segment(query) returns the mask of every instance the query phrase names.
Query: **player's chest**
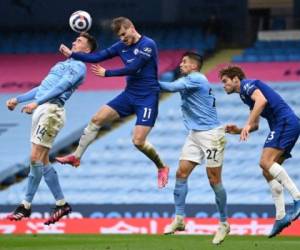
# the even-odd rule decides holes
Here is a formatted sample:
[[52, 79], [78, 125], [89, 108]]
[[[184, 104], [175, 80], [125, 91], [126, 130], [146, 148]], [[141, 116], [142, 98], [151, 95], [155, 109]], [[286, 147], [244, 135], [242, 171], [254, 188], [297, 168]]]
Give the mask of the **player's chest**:
[[120, 56], [124, 64], [129, 64], [133, 62], [135, 60], [139, 53], [139, 48], [135, 47], [136, 48], [123, 48], [120, 52]]
[[50, 72], [53, 73], [55, 73], [57, 75], [64, 75], [68, 70], [71, 66], [70, 67], [70, 63], [62, 62], [60, 62], [56, 64], [51, 68]]

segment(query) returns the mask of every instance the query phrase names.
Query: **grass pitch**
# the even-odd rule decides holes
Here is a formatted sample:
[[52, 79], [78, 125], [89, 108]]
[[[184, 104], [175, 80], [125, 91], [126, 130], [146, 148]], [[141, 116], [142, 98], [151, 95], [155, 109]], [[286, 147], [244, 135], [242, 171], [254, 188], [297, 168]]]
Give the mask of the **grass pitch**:
[[171, 235], [167, 236], [159, 235], [0, 235], [0, 250], [47, 250], [51, 249], [60, 250], [207, 250], [211, 249], [230, 250], [293, 250], [300, 249], [300, 237], [283, 237], [281, 236], [271, 239], [261, 236], [228, 236], [224, 242], [219, 247], [211, 244], [212, 236], [203, 236]]

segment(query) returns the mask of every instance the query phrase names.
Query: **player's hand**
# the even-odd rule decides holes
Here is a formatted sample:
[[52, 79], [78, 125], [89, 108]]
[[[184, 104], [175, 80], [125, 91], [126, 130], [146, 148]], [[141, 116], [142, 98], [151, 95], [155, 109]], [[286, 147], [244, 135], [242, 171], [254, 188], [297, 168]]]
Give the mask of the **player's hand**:
[[248, 123], [242, 130], [240, 134], [240, 139], [241, 141], [245, 141], [249, 138], [251, 127]]
[[38, 104], [34, 102], [30, 103], [29, 103], [23, 106], [23, 109], [22, 107], [21, 112], [24, 112], [28, 114], [32, 114], [34, 110], [38, 107]]
[[106, 69], [99, 65], [99, 64], [95, 64], [91, 66], [91, 69], [94, 74], [101, 77], [105, 77], [105, 75]]
[[6, 101], [6, 105], [9, 110], [13, 111], [18, 104], [18, 102], [16, 98], [12, 98]]
[[225, 126], [225, 132], [231, 134], [240, 134], [241, 130], [242, 129], [238, 128], [235, 124], [229, 124]]
[[63, 44], [61, 44], [59, 50], [65, 57], [70, 57], [72, 53], [72, 52], [68, 47]]

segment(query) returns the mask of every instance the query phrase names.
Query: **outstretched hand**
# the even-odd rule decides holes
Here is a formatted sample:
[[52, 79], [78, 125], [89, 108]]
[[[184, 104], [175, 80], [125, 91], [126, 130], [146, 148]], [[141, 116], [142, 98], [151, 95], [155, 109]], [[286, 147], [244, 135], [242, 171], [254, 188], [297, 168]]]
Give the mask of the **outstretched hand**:
[[106, 69], [99, 65], [99, 64], [95, 64], [91, 66], [92, 72], [96, 75], [101, 77], [105, 77], [105, 75]]
[[231, 134], [240, 134], [241, 130], [242, 129], [238, 128], [235, 124], [229, 124], [225, 126], [225, 132]]
[[28, 114], [32, 114], [34, 110], [38, 107], [38, 104], [34, 102], [30, 103], [29, 103], [23, 106], [21, 110], [21, 112], [24, 112]]
[[16, 98], [12, 98], [6, 101], [6, 105], [9, 110], [13, 111], [18, 104], [18, 102]]
[[59, 51], [66, 57], [70, 57], [72, 53], [72, 52], [68, 47], [63, 44], [61, 44], [59, 48]]

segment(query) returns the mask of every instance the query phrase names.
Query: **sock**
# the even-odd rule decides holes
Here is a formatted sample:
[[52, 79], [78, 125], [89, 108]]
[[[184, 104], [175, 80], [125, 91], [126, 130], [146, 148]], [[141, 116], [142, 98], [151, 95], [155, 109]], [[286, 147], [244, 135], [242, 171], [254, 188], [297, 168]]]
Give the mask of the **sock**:
[[40, 162], [35, 162], [37, 163], [31, 163], [30, 168], [30, 172], [28, 177], [28, 181], [25, 198], [25, 201], [29, 203], [32, 203], [33, 198], [36, 193], [42, 177], [43, 173], [43, 169], [44, 165]]
[[282, 184], [284, 188], [286, 188], [295, 201], [300, 199], [300, 193], [298, 189], [283, 167], [277, 163], [275, 161], [271, 167], [270, 166], [269, 172], [278, 182]]
[[24, 200], [20, 203], [24, 205], [25, 209], [30, 209], [31, 207], [31, 203], [25, 200]]
[[93, 142], [96, 137], [101, 126], [97, 125], [92, 122], [91, 121], [85, 129], [84, 128], [84, 132], [82, 135], [80, 139], [79, 144], [77, 148], [74, 153], [73, 153], [76, 158], [81, 158], [84, 153], [89, 145]]
[[150, 142], [146, 141], [143, 146], [138, 146], [137, 148], [146, 155], [149, 159], [153, 161], [157, 167], [158, 168], [163, 168], [164, 166], [164, 164], [160, 158], [160, 157], [156, 151], [154, 147]]
[[44, 167], [43, 175], [46, 183], [51, 192], [57, 202], [59, 200], [64, 200], [64, 196], [59, 182], [58, 176], [56, 172], [53, 167], [49, 164]]
[[283, 186], [275, 179], [274, 179], [270, 181], [269, 184], [271, 191], [273, 200], [275, 204], [276, 214], [276, 220], [280, 220], [281, 219], [285, 216], [286, 212], [285, 211], [285, 204], [284, 199]]
[[187, 195], [188, 189], [187, 181], [186, 179], [182, 179], [176, 178], [176, 180], [174, 192], [175, 211], [176, 216], [177, 215], [184, 216], [185, 214], [185, 200]]
[[220, 221], [223, 223], [225, 223], [227, 219], [227, 196], [226, 191], [221, 182], [220, 184], [212, 185], [211, 186], [212, 188], [215, 193], [215, 199], [216, 205], [220, 215]]

